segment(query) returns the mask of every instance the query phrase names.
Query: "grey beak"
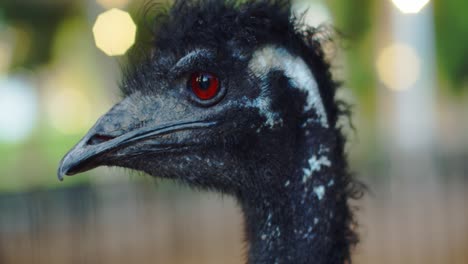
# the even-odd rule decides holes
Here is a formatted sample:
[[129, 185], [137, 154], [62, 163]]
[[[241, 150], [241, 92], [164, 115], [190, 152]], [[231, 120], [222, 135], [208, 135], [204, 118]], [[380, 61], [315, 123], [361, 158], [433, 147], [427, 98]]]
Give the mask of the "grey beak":
[[[104, 164], [105, 159], [112, 155], [113, 152], [131, 145], [136, 142], [183, 130], [189, 130], [207, 128], [211, 127], [217, 124], [216, 122], [204, 121], [182, 121], [165, 122], [162, 124], [150, 125], [143, 127], [137, 126], [142, 122], [130, 116], [127, 111], [122, 111], [122, 108], [115, 107], [98, 120], [94, 126], [77, 145], [70, 150], [61, 161], [58, 170], [58, 178], [62, 181], [65, 175], [72, 175], [93, 169]], [[164, 141], [156, 141], [156, 148], [158, 144], [161, 146], [161, 151], [168, 148]], [[151, 124], [151, 122], [144, 123]]]
[[[99, 157], [110, 153], [114, 150], [130, 145], [135, 142], [182, 130], [208, 128], [218, 124], [215, 122], [186, 122], [182, 123], [178, 122], [176, 123], [170, 123], [158, 126], [152, 126], [139, 129], [126, 133], [118, 137], [114, 138], [110, 136], [101, 135], [95, 133], [95, 129], [91, 129], [89, 133], [71, 150], [67, 153], [60, 163], [58, 171], [58, 178], [62, 181], [65, 175], [72, 175], [86, 171], [100, 166]], [[98, 144], [92, 144], [97, 140]], [[99, 121], [98, 123], [95, 127], [99, 125]]]

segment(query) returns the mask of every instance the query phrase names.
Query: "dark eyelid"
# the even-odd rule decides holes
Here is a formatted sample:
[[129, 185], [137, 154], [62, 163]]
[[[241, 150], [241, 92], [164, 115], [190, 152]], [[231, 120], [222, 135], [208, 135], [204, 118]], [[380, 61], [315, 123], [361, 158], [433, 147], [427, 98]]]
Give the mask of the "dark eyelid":
[[196, 68], [204, 68], [208, 65], [212, 63], [215, 57], [214, 53], [208, 50], [204, 49], [199, 49], [197, 50], [193, 50], [183, 57], [174, 65], [170, 71], [173, 76], [178, 76]]

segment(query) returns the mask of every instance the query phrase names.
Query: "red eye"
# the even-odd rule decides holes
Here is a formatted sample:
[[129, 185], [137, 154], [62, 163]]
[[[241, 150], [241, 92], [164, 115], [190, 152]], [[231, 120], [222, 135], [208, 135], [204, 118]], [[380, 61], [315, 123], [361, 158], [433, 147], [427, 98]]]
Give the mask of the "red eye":
[[199, 99], [204, 100], [209, 100], [213, 98], [218, 94], [219, 90], [219, 79], [215, 75], [208, 73], [198, 72], [191, 75], [190, 81], [190, 85], [193, 92]]

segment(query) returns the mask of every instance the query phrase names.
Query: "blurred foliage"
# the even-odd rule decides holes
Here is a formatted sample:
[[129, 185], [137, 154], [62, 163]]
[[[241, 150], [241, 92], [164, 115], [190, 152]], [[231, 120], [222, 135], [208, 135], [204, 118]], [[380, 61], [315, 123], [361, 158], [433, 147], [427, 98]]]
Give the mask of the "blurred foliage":
[[9, 24], [14, 25], [22, 36], [21, 39], [24, 40], [30, 38], [29, 41], [21, 41], [16, 49], [13, 58], [13, 63], [12, 68], [21, 67], [32, 69], [50, 61], [51, 59], [51, 52], [52, 42], [57, 28], [63, 20], [72, 15], [80, 10], [75, 4], [80, 2], [74, 1], [58, 1], [47, 4], [42, 1], [20, 1], [9, 0], [5, 1], [0, 1], [0, 10], [3, 15], [3, 19]]
[[[18, 191], [28, 189], [37, 189], [63, 187], [80, 184], [89, 184], [91, 172], [79, 177], [71, 177], [62, 183], [57, 180], [56, 169], [61, 158], [79, 139], [100, 115], [109, 107], [112, 96], [106, 90], [106, 76], [108, 70], [100, 68], [99, 61], [106, 57], [98, 52], [94, 46], [90, 25], [82, 12], [83, 8], [77, 5], [78, 1], [63, 1], [47, 4], [35, 2], [28, 5], [29, 1], [21, 1], [17, 3], [12, 1], [7, 3], [0, 2], [0, 10], [5, 14], [3, 23], [13, 31], [14, 54], [9, 73], [29, 76], [33, 82], [33, 88], [38, 89], [39, 95], [40, 110], [38, 114], [40, 118], [30, 138], [23, 142], [17, 143], [0, 142], [0, 192]], [[61, 90], [79, 91], [91, 107], [91, 111], [85, 111], [74, 102], [68, 103], [68, 109], [61, 110], [56, 98]], [[65, 113], [74, 113], [83, 114], [89, 112], [84, 121], [68, 115], [70, 120], [66, 124], [62, 113], [61, 119], [51, 123], [51, 109]], [[57, 126], [57, 121], [59, 125], [67, 125], [71, 122], [75, 124], [73, 133], [61, 131]], [[115, 84], [117, 80], [112, 79], [110, 86]], [[25, 10], [24, 14], [17, 10]], [[22, 48], [23, 44], [30, 48]]]
[[17, 191], [27, 189], [39, 189], [55, 187], [65, 187], [89, 182], [89, 178], [85, 175], [81, 177], [75, 177], [68, 179], [62, 183], [58, 181], [55, 175], [55, 170], [50, 168], [56, 168], [61, 156], [67, 151], [67, 147], [71, 145], [70, 138], [65, 138], [54, 133], [49, 129], [40, 132], [39, 135], [20, 145], [14, 145], [0, 144], [1, 165], [0, 174], [0, 192], [4, 192]]
[[[461, 90], [468, 81], [468, 20], [467, 16], [468, 8], [468, 1], [464, 0], [434, 0], [434, 8], [436, 35], [437, 57], [442, 75], [448, 80], [451, 86], [456, 92], [460, 92]], [[468, 87], [466, 84], [464, 88]]]
[[329, 0], [327, 3], [333, 11], [335, 15], [335, 21], [338, 28], [343, 30], [347, 36], [352, 36], [354, 40], [358, 41], [363, 39], [363, 38], [373, 27], [372, 19], [375, 1], [371, 0], [353, 0], [347, 1], [333, 0]]
[[334, 16], [335, 26], [338, 32], [338, 43], [342, 43], [342, 47], [345, 51], [347, 64], [347, 73], [345, 85], [353, 90], [355, 94], [363, 104], [361, 105], [364, 109], [363, 113], [374, 113], [376, 89], [375, 90], [376, 77], [374, 69], [374, 60], [373, 51], [375, 47], [374, 38], [374, 33], [375, 23], [373, 22], [375, 14], [375, 9], [376, 1], [370, 0], [350, 0], [346, 1], [334, 0], [327, 1]]

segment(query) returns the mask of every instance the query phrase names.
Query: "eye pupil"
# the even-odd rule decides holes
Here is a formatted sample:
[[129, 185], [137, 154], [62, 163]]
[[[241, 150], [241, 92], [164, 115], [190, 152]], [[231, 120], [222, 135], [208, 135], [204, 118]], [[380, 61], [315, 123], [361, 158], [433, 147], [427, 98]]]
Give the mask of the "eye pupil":
[[189, 85], [192, 91], [199, 99], [204, 100], [209, 100], [214, 98], [218, 94], [219, 90], [219, 80], [214, 74], [208, 73], [199, 72], [197, 73], [193, 73], [190, 80]]
[[201, 89], [206, 90], [210, 87], [210, 82], [211, 84], [210, 78], [206, 75], [202, 75], [198, 78], [197, 82], [199, 83]]

